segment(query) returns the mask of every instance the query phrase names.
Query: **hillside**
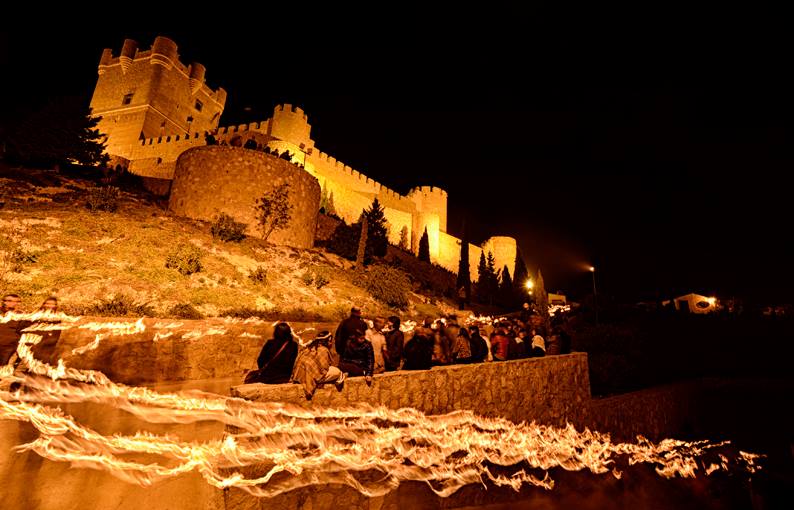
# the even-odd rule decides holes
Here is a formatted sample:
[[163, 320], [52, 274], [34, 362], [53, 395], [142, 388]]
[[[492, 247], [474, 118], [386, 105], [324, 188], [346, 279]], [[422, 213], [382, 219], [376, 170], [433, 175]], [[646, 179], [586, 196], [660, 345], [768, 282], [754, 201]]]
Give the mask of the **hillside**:
[[[188, 304], [205, 316], [245, 315], [255, 313], [265, 318], [297, 320], [335, 320], [346, 315], [352, 303], [363, 306], [367, 315], [397, 312], [404, 317], [435, 316], [452, 311], [451, 303], [444, 303], [411, 291], [407, 310], [397, 311], [378, 301], [357, 285], [363, 278], [353, 270], [351, 262], [320, 249], [303, 250], [271, 245], [252, 237], [230, 244], [213, 239], [208, 224], [174, 216], [147, 194], [134, 191], [122, 191], [116, 212], [89, 211], [84, 205], [94, 183], [89, 180], [48, 171], [19, 170], [0, 167], [0, 291], [20, 294], [26, 310], [35, 309], [48, 295], [57, 295], [64, 311], [80, 314], [148, 314], [164, 316], [185, 314]], [[201, 253], [201, 271], [187, 276], [165, 266], [166, 258], [180, 245], [196, 246]], [[250, 277], [259, 267], [266, 272], [266, 282], [256, 281]], [[322, 275], [329, 283], [318, 288], [316, 275]]]

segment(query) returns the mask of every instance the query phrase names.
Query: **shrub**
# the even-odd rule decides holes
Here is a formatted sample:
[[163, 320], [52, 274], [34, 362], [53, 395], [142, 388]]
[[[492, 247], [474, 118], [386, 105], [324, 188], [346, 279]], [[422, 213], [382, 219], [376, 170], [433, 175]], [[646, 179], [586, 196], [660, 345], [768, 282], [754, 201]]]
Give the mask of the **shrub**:
[[344, 223], [340, 223], [335, 229], [327, 243], [327, 250], [351, 261], [356, 261], [357, 252], [361, 231], [361, 224], [348, 225]]
[[267, 283], [267, 272], [264, 267], [258, 266], [255, 270], [249, 273], [249, 279], [250, 279], [257, 284], [264, 285]]
[[94, 187], [89, 189], [87, 193], [85, 205], [90, 211], [100, 211], [115, 212], [118, 208], [118, 201], [120, 197], [120, 192], [119, 188], [112, 186], [107, 186], [103, 187]]
[[410, 282], [406, 274], [399, 270], [389, 266], [383, 265], [375, 265], [370, 267], [363, 282], [367, 291], [376, 299], [383, 302], [389, 306], [401, 309], [405, 309], [408, 304], [408, 294], [411, 289]]
[[221, 213], [212, 224], [210, 230], [213, 237], [225, 242], [237, 242], [242, 241], [245, 237], [246, 224], [235, 221], [233, 217], [225, 213]]
[[318, 270], [315, 274], [314, 284], [317, 289], [321, 289], [330, 283], [330, 279], [326, 271], [322, 271]]
[[313, 284], [314, 280], [314, 275], [308, 270], [302, 274], [300, 278], [303, 283], [307, 286], [311, 286]]
[[136, 303], [132, 297], [125, 294], [118, 294], [94, 303], [83, 310], [83, 315], [106, 316], [139, 316], [155, 317], [154, 309], [147, 303]]
[[181, 304], [177, 304], [168, 309], [167, 313], [166, 313], [168, 317], [183, 319], [189, 319], [196, 320], [205, 318], [197, 309], [190, 304], [182, 303]]
[[175, 248], [167, 257], [165, 267], [175, 269], [185, 276], [201, 271], [202, 267], [201, 261], [202, 253], [200, 249], [192, 244], [182, 243]]
[[238, 308], [234, 308], [228, 309], [222, 312], [219, 316], [245, 319], [252, 318], [267, 319], [268, 312], [254, 308], [246, 307], [240, 307]]

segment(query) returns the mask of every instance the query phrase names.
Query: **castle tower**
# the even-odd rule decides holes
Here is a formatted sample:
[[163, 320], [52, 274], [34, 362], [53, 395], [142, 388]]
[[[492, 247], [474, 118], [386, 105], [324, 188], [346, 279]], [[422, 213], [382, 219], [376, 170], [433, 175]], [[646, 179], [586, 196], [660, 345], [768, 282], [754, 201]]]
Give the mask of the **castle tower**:
[[417, 213], [414, 213], [411, 240], [411, 247], [415, 254], [418, 250], [418, 245], [425, 228], [427, 228], [431, 261], [438, 261], [440, 253], [440, 232], [446, 232], [447, 210], [447, 192], [438, 187], [422, 186], [410, 190], [407, 196], [415, 204]]
[[126, 39], [119, 55], [114, 57], [111, 49], [104, 49], [98, 68], [98, 79], [91, 102], [92, 113], [102, 117], [98, 127], [108, 137], [107, 152], [113, 157], [129, 160], [133, 145], [142, 139], [173, 135], [183, 135], [216, 129], [226, 101], [226, 93], [224, 89], [211, 90], [205, 83], [206, 68], [197, 62], [187, 66], [180, 62], [176, 44], [170, 39], [161, 36], [156, 38], [150, 50], [140, 51], [137, 41]]
[[301, 108], [288, 104], [283, 104], [275, 107], [272, 119], [268, 126], [267, 134], [275, 139], [267, 143], [271, 148], [275, 148], [281, 152], [288, 150], [296, 156], [293, 161], [303, 163], [305, 159], [304, 155], [313, 151], [314, 143], [310, 137], [311, 128], [306, 115]]

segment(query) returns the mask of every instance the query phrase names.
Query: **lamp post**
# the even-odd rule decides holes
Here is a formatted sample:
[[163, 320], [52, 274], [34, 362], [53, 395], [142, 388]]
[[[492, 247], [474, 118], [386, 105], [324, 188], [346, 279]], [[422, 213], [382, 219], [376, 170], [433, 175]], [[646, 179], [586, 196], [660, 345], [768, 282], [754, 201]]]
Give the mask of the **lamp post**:
[[589, 270], [592, 275], [593, 286], [594, 304], [593, 302], [594, 307], [595, 317], [595, 324], [598, 325], [598, 317], [597, 294], [596, 288], [595, 271], [595, 267], [590, 265]]

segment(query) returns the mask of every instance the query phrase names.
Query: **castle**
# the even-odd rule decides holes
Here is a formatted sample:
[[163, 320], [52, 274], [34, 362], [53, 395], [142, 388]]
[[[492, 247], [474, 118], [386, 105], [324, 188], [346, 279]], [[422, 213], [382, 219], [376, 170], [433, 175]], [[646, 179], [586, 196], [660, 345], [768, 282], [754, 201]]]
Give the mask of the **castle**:
[[[187, 65], [180, 62], [176, 44], [168, 38], [158, 36], [149, 50], [140, 50], [136, 41], [126, 39], [120, 53], [115, 57], [111, 49], [104, 49], [98, 68], [98, 80], [91, 102], [92, 114], [101, 117], [98, 127], [107, 137], [107, 150], [113, 165], [144, 177], [151, 190], [167, 194], [179, 168], [178, 157], [190, 149], [207, 145], [205, 135], [211, 134], [221, 143], [241, 148], [246, 142], [293, 154], [293, 161], [317, 180], [325, 196], [332, 200], [336, 213], [348, 223], [356, 222], [364, 208], [368, 208], [376, 196], [384, 207], [391, 242], [397, 244], [404, 228], [411, 248], [416, 254], [420, 238], [426, 229], [428, 233], [431, 261], [457, 273], [461, 241], [447, 232], [447, 193], [438, 187], [424, 186], [413, 188], [405, 196], [395, 192], [316, 148], [307, 116], [300, 108], [288, 104], [276, 106], [272, 118], [246, 125], [218, 127], [226, 99], [226, 91], [221, 88], [214, 90], [205, 83], [205, 67], [197, 62]], [[497, 270], [505, 266], [514, 274], [517, 246], [514, 238], [500, 236], [488, 238], [481, 246], [468, 245], [472, 280], [477, 278], [477, 263], [481, 253], [493, 253]]]

